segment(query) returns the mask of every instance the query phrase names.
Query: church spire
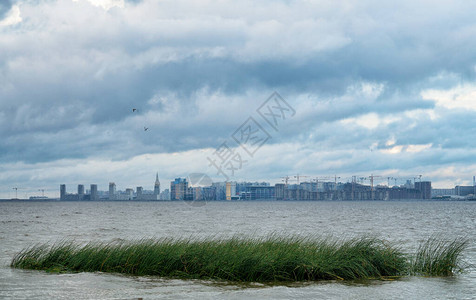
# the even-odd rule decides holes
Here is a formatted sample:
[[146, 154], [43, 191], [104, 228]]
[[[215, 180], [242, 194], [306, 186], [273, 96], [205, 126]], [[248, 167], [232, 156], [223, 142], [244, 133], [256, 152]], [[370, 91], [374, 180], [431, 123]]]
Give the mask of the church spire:
[[160, 193], [160, 183], [158, 175], [158, 171], [156, 174], [156, 178], [154, 188], [154, 193], [155, 195], [159, 195]]

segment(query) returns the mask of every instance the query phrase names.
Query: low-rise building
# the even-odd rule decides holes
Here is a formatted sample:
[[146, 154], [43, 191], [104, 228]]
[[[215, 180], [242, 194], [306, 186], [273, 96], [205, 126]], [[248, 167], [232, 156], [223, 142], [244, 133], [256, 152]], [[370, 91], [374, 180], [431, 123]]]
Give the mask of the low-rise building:
[[473, 186], [461, 186], [459, 185], [455, 187], [455, 194], [458, 196], [465, 196], [476, 193], [475, 192], [475, 187]]

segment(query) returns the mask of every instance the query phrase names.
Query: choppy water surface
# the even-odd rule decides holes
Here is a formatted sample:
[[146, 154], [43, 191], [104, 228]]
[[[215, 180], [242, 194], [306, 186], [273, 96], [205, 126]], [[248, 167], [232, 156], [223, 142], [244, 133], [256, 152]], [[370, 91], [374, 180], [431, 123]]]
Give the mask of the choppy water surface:
[[407, 277], [396, 281], [344, 282], [331, 281], [268, 286], [259, 284], [239, 285], [213, 281], [193, 280], [172, 280], [154, 277], [136, 277], [98, 273], [50, 274], [45, 272], [10, 269], [9, 264], [13, 256], [22, 249], [37, 243], [71, 239], [82, 242], [96, 241], [129, 240], [154, 237], [264, 236], [271, 233], [287, 235], [351, 237], [372, 235], [396, 242], [409, 251], [415, 250], [417, 244], [435, 233], [451, 238], [460, 236], [471, 238], [470, 248], [465, 253], [465, 260], [472, 265], [476, 264], [476, 202], [210, 202], [203, 206], [195, 207], [183, 202], [0, 202], [0, 298], [11, 299], [184, 299], [318, 299], [476, 299], [476, 268], [470, 267], [467, 273], [448, 278]]

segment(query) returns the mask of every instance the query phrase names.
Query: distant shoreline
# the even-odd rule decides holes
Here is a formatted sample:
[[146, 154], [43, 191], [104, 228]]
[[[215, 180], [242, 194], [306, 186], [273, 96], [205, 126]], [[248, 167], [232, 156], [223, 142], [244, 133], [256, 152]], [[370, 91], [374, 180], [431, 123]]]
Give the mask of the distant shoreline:
[[63, 201], [58, 198], [51, 198], [47, 199], [0, 199], [0, 202], [60, 202], [64, 203], [73, 202], [92, 202], [96, 203], [101, 202], [134, 203], [139, 202], [165, 202], [169, 203], [174, 202], [176, 203], [181, 202], [191, 203], [196, 202], [231, 202], [235, 203], [242, 202], [281, 202], [279, 203], [288, 202], [471, 202], [476, 201], [476, 199], [417, 199], [404, 199], [382, 200], [350, 200], [352, 199], [344, 200], [281, 200], [269, 199], [247, 200], [192, 200], [188, 201], [182, 200], [83, 200]]

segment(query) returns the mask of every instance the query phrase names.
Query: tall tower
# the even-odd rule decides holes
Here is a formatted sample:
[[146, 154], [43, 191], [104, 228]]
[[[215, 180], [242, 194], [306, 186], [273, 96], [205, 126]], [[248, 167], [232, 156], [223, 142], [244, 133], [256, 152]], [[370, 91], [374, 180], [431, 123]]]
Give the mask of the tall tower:
[[97, 186], [96, 184], [91, 184], [90, 187], [90, 200], [95, 201], [99, 200]]
[[158, 176], [158, 171], [156, 174], [156, 178], [154, 188], [154, 195], [159, 195], [160, 193], [160, 182]]
[[60, 200], [65, 200], [66, 192], [66, 186], [65, 184], [61, 184], [60, 187]]
[[84, 196], [84, 185], [80, 184], [78, 186], [78, 200], [83, 200]]
[[115, 200], [116, 186], [114, 182], [110, 182], [109, 185], [109, 200]]
[[143, 187], [139, 186], [140, 187], [136, 187], [136, 199], [138, 200], [142, 200], [143, 191]]
[[473, 176], [473, 195], [475, 195], [476, 197], [476, 176]]

